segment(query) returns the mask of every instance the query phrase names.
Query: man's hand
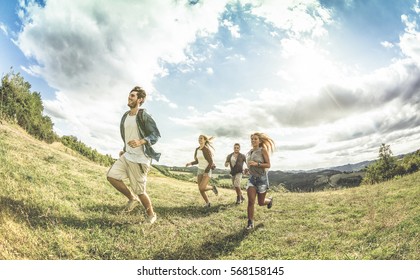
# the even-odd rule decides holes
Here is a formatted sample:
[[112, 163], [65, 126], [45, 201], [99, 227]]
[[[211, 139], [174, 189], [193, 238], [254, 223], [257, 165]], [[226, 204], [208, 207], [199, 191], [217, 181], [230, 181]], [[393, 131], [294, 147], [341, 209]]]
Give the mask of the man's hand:
[[146, 143], [147, 142], [143, 139], [134, 139], [136, 140], [132, 140], [128, 142], [128, 145], [132, 148], [136, 148]]

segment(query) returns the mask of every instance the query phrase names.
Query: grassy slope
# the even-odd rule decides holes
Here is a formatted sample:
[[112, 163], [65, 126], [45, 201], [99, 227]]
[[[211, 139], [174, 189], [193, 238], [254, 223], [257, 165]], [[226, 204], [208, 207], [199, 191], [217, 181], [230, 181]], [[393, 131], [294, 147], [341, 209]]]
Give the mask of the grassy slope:
[[149, 176], [148, 189], [158, 215], [158, 221], [152, 225], [146, 224], [142, 210], [138, 207], [132, 214], [121, 214], [120, 210], [127, 200], [110, 186], [105, 177], [107, 170], [76, 155], [58, 143], [49, 145], [35, 140], [17, 127], [1, 124], [0, 132], [0, 259], [420, 259], [420, 173], [372, 186], [363, 186], [346, 190], [315, 193], [274, 193], [275, 203], [272, 210], [260, 207], [256, 208], [256, 229], [249, 233], [243, 230], [246, 223], [246, 205], [236, 206], [232, 203], [235, 199], [233, 190], [221, 189], [218, 197], [209, 194], [213, 205], [208, 211], [202, 208], [203, 202], [195, 185], [164, 177], [155, 172]]

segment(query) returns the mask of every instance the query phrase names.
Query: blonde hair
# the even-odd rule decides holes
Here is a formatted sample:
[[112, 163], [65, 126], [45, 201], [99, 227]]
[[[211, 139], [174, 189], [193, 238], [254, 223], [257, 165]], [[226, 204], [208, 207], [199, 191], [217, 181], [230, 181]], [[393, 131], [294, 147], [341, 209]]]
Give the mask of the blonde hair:
[[211, 150], [212, 151], [214, 151], [215, 150], [213, 146], [212, 145], [212, 141], [213, 141], [215, 137], [211, 136], [207, 136], [207, 135], [202, 134], [198, 137], [203, 137], [205, 141], [205, 146]]
[[275, 144], [274, 140], [267, 135], [267, 134], [259, 132], [256, 132], [252, 134], [251, 137], [252, 139], [252, 136], [256, 136], [259, 138], [260, 142], [259, 146], [265, 148], [269, 153], [273, 153], [275, 150]]

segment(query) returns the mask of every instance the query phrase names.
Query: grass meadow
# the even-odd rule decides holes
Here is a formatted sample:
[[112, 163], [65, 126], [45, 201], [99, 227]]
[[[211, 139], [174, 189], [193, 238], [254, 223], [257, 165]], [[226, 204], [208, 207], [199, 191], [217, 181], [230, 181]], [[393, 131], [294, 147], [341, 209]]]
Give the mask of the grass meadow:
[[234, 205], [236, 197], [233, 189], [220, 189], [217, 197], [209, 191], [212, 208], [203, 209], [203, 201], [195, 184], [168, 178], [154, 170], [149, 174], [148, 191], [158, 216], [157, 222], [151, 225], [146, 222], [143, 209], [139, 208], [128, 214], [120, 212], [128, 201], [106, 181], [107, 168], [92, 163], [58, 143], [48, 144], [35, 140], [18, 127], [2, 123], [0, 130], [0, 260], [55, 260], [59, 259], [74, 260], [175, 260], [182, 259], [253, 260], [272, 259], [295, 260], [420, 260], [420, 172], [376, 185], [366, 185], [349, 189], [311, 193], [271, 192], [275, 204], [271, 210], [256, 206], [255, 229], [249, 232], [244, 229], [247, 221], [246, 204]]

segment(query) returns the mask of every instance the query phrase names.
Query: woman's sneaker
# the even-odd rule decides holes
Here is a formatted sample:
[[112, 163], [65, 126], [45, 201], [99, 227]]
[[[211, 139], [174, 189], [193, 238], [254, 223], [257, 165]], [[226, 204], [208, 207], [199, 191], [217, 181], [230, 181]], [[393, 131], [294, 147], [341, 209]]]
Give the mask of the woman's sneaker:
[[211, 206], [210, 201], [208, 204], [207, 202], [204, 206], [204, 208], [210, 208]]
[[212, 190], [217, 197], [218, 194], [218, 190], [216, 186], [214, 186], [213, 185]]
[[147, 216], [147, 219], [150, 224], [152, 224], [156, 221], [157, 217], [156, 213], [155, 213], [151, 216]]
[[248, 220], [248, 224], [246, 228], [248, 230], [252, 230], [254, 228], [254, 224], [252, 220]]
[[267, 205], [267, 208], [270, 209], [272, 208], [273, 204], [273, 197], [268, 198], [270, 199], [270, 201]]

